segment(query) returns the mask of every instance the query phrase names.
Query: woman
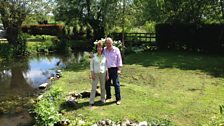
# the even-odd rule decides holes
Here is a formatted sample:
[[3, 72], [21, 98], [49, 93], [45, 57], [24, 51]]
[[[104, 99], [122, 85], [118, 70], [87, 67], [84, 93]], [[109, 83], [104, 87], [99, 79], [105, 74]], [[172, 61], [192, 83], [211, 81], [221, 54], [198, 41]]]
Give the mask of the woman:
[[106, 94], [105, 87], [105, 80], [109, 78], [106, 65], [106, 59], [104, 55], [103, 54], [103, 45], [102, 41], [98, 41], [97, 44], [97, 53], [93, 54], [93, 57], [91, 58], [90, 65], [91, 74], [92, 84], [92, 88], [90, 96], [90, 102], [89, 100], [90, 106], [93, 106], [94, 104], [94, 102], [98, 81], [100, 81], [101, 97], [101, 102], [104, 103], [105, 101], [105, 92]]

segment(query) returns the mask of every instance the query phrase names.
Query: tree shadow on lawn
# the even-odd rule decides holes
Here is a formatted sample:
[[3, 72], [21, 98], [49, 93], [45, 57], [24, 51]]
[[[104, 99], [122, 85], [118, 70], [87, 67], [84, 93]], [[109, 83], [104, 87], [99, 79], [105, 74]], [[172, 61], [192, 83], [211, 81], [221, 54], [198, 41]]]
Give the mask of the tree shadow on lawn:
[[[65, 102], [60, 105], [60, 110], [65, 110], [67, 112], [76, 110], [86, 107], [90, 107], [89, 102], [81, 102], [76, 105], [72, 106], [67, 105]], [[97, 101], [95, 102], [93, 107], [99, 107], [109, 105], [117, 103], [115, 102], [117, 101], [112, 101], [105, 103], [100, 102], [102, 101]]]
[[131, 54], [126, 56], [124, 62], [126, 64], [131, 65], [135, 64], [145, 66], [143, 67], [155, 66], [161, 68], [161, 69], [166, 68], [178, 68], [184, 70], [200, 70], [209, 74], [215, 77], [224, 77], [224, 57], [218, 55], [210, 54], [211, 55], [204, 54], [187, 52], [173, 51], [156, 51], [154, 52], [146, 52]]

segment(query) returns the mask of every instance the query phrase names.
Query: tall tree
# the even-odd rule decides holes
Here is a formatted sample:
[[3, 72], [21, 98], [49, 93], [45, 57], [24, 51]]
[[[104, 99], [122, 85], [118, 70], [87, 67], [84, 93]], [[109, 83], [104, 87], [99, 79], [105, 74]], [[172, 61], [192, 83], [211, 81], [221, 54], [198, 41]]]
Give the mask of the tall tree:
[[56, 17], [57, 20], [61, 20], [66, 22], [66, 24], [70, 24], [75, 25], [77, 22], [82, 25], [90, 26], [93, 31], [94, 31], [94, 39], [98, 39], [105, 36], [105, 34], [110, 27], [114, 25], [116, 21], [116, 15], [118, 12], [122, 12], [122, 10], [120, 10], [122, 1], [116, 0], [56, 0], [57, 5], [55, 10], [54, 13]]
[[1, 0], [0, 3], [0, 10], [1, 20], [6, 30], [6, 34], [8, 42], [15, 47], [16, 47], [19, 45], [23, 44], [19, 39], [19, 35], [21, 32], [21, 26], [27, 15], [33, 13], [33, 14], [37, 12], [42, 12], [48, 4], [50, 0]]

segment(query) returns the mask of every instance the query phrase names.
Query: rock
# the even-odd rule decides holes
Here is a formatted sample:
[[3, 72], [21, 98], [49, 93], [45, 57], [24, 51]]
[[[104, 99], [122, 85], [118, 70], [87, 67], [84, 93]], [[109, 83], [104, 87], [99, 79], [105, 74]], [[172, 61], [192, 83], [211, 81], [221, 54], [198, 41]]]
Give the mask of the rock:
[[56, 78], [52, 77], [49, 77], [49, 80], [54, 80]]
[[71, 96], [77, 98], [75, 99], [81, 98], [81, 94], [74, 92], [69, 92], [69, 96], [70, 94]]
[[30, 104], [34, 104], [35, 102], [35, 100], [34, 99], [30, 99], [29, 102]]
[[23, 110], [23, 108], [21, 107], [16, 107], [16, 110], [14, 110], [18, 113], [22, 112]]
[[39, 95], [37, 98], [37, 100], [41, 100], [43, 97], [43, 95]]
[[62, 77], [62, 73], [61, 70], [57, 70], [56, 73], [56, 77], [58, 78]]
[[107, 125], [105, 124], [107, 123], [103, 120], [99, 123], [103, 126]]
[[142, 121], [144, 122], [140, 122], [139, 125], [140, 126], [147, 126], [148, 125], [146, 121]]
[[39, 84], [39, 89], [45, 89], [47, 87], [48, 83], [44, 83], [40, 85]]
[[[106, 120], [102, 120], [97, 122], [97, 126], [112, 126], [113, 122], [111, 120], [107, 119]], [[115, 124], [115, 126], [116, 126], [116, 125]]]
[[136, 123], [131, 123], [130, 126], [140, 126]]
[[129, 126], [130, 125], [130, 121], [126, 119], [126, 120], [121, 123], [122, 126]]
[[85, 121], [81, 120], [79, 120], [78, 123], [80, 125], [84, 125], [85, 123]]
[[80, 93], [82, 98], [89, 98], [90, 96], [90, 92], [88, 91], [84, 91]]
[[56, 73], [61, 73], [63, 71], [59, 70], [56, 70]]
[[75, 97], [69, 96], [66, 100], [65, 104], [70, 107], [75, 107], [78, 103], [78, 102]]
[[56, 75], [61, 76], [62, 76], [62, 73], [56, 73]]
[[[90, 91], [84, 91], [80, 93], [82, 98], [89, 98], [90, 96]], [[97, 89], [96, 91], [96, 95], [94, 96], [101, 96], [101, 95]]]
[[68, 126], [70, 124], [68, 120], [64, 120], [60, 121], [53, 125], [56, 126]]
[[108, 119], [105, 120], [106, 124], [107, 125], [111, 125], [112, 123], [112, 121]]

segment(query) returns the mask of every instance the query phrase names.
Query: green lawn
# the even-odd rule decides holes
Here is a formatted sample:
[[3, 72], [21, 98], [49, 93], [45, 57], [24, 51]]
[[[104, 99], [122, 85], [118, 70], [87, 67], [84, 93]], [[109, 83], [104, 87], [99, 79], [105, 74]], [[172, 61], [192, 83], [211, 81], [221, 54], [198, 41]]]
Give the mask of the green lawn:
[[[224, 84], [224, 57], [213, 55], [207, 55], [179, 52], [145, 52], [143, 53], [131, 54], [125, 57], [121, 77], [121, 89], [122, 103], [120, 106], [116, 105], [114, 101], [102, 105], [98, 102], [100, 97], [96, 97], [96, 105], [92, 110], [88, 105], [88, 99], [79, 99], [79, 105], [73, 108], [65, 107], [61, 108], [64, 113], [64, 116], [69, 119], [75, 119], [77, 115], [85, 118], [85, 120], [93, 122], [103, 119], [111, 119], [116, 121], [120, 120], [129, 119], [139, 121], [150, 121], [155, 119], [164, 120], [168, 120], [172, 122], [172, 124], [184, 126], [202, 125], [208, 123], [211, 119], [211, 117], [219, 115], [219, 105], [223, 105], [224, 91], [223, 82]], [[63, 70], [63, 76], [60, 80], [55, 81], [53, 87], [60, 87], [65, 95], [72, 91], [79, 92], [83, 90], [91, 90], [89, 75], [88, 61], [78, 65], [76, 64], [70, 65], [67, 70]], [[114, 88], [112, 86], [112, 92], [114, 92]]]

